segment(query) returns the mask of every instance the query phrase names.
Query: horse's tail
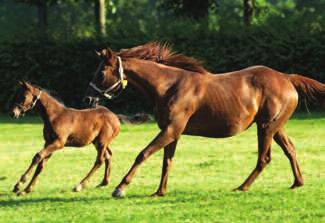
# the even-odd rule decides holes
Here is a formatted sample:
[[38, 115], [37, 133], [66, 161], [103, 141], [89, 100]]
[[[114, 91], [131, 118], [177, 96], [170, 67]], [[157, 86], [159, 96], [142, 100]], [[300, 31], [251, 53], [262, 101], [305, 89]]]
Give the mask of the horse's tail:
[[325, 106], [325, 84], [322, 83], [312, 79], [300, 75], [292, 74], [293, 75], [289, 75], [289, 78], [292, 83], [300, 95], [304, 96], [309, 102], [316, 104], [320, 104], [321, 106]]

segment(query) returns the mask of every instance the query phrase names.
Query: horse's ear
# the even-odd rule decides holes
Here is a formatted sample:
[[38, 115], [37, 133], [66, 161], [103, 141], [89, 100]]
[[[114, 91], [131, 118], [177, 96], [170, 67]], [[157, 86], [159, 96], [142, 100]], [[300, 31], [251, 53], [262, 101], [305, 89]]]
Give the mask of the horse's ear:
[[101, 52], [101, 57], [106, 60], [109, 65], [114, 65], [116, 62], [116, 55], [114, 51], [109, 48], [105, 48], [107, 49], [103, 49]]
[[99, 57], [101, 57], [101, 53], [96, 50], [94, 50], [95, 54]]

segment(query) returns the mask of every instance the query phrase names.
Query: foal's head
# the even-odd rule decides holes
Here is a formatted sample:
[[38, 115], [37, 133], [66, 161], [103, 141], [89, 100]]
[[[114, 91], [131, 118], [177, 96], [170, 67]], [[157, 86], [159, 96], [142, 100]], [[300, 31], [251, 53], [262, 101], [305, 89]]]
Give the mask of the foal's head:
[[109, 49], [104, 49], [100, 52], [97, 52], [97, 54], [101, 60], [99, 65], [89, 86], [86, 92], [86, 96], [84, 99], [85, 103], [91, 106], [95, 106], [98, 102], [101, 96], [105, 97], [109, 99], [113, 98], [116, 94], [126, 86], [126, 78], [124, 74], [123, 69], [121, 58], [115, 54], [112, 50], [108, 48]]
[[35, 107], [37, 103], [40, 98], [41, 94], [42, 91], [39, 89], [26, 82], [18, 82], [19, 87], [16, 92], [14, 97], [13, 104], [10, 110], [10, 116], [15, 117], [13, 118], [18, 118], [22, 116], [27, 112], [31, 110]]

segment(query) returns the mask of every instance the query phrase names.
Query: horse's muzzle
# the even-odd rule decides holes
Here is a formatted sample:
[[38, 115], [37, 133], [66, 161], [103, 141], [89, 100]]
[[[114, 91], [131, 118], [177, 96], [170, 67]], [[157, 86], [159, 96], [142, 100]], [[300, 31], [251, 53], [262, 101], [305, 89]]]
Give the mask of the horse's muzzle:
[[91, 107], [95, 107], [97, 106], [99, 102], [99, 98], [97, 97], [85, 96], [87, 97], [84, 97], [83, 101], [86, 105], [87, 106]]

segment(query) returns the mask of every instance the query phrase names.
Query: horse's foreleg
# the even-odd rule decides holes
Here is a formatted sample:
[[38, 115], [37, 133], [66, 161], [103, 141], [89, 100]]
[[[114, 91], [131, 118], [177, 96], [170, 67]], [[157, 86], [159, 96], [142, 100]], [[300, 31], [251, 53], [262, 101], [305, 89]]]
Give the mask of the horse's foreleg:
[[296, 156], [296, 154], [295, 149], [293, 144], [287, 135], [284, 131], [285, 130], [281, 130], [275, 134], [274, 139], [279, 146], [281, 147], [285, 154], [288, 158], [290, 162], [293, 173], [295, 179], [293, 185], [290, 187], [293, 189], [297, 187], [302, 186], [304, 183], [303, 179], [299, 166]]
[[160, 184], [158, 190], [151, 196], [164, 196], [166, 192], [167, 187], [167, 183], [168, 175], [172, 165], [172, 160], [176, 149], [177, 141], [176, 139], [175, 141], [171, 143], [164, 148], [164, 155], [162, 168], [162, 172]]
[[271, 160], [271, 154], [270, 156], [271, 151], [272, 135], [273, 137], [272, 132], [269, 131], [265, 129], [258, 129], [258, 157], [257, 164], [255, 168], [242, 185], [235, 189], [236, 190], [244, 191], [248, 191], [251, 185], [266, 166]]
[[107, 186], [109, 183], [111, 170], [112, 162], [112, 153], [108, 146], [107, 148], [107, 151], [105, 153], [105, 167], [104, 176], [102, 182], [96, 187], [100, 187]]
[[92, 168], [86, 176], [81, 181], [76, 187], [74, 187], [73, 191], [75, 192], [79, 192], [84, 188], [85, 188], [90, 179], [93, 175], [101, 166], [104, 161], [105, 157], [106, 146], [102, 146], [99, 148], [97, 148], [97, 157], [95, 162]]
[[63, 148], [64, 144], [61, 140], [55, 140], [54, 142], [48, 145], [34, 156], [30, 165], [23, 175], [21, 177], [14, 187], [13, 192], [17, 193], [20, 190], [20, 186], [27, 181], [27, 179], [36, 165], [37, 165], [46, 157], [51, 154], [55, 151], [61, 148]]
[[186, 124], [182, 125], [177, 124], [179, 123], [175, 123], [170, 125], [166, 128], [167, 129], [161, 131], [149, 145], [143, 150], [139, 153], [134, 162], [131, 168], [125, 176], [121, 182], [116, 188], [112, 194], [112, 196], [116, 197], [120, 197], [124, 196], [124, 189], [132, 180], [138, 168], [147, 158], [160, 149], [171, 143], [177, 139], [178, 139], [182, 132]]

